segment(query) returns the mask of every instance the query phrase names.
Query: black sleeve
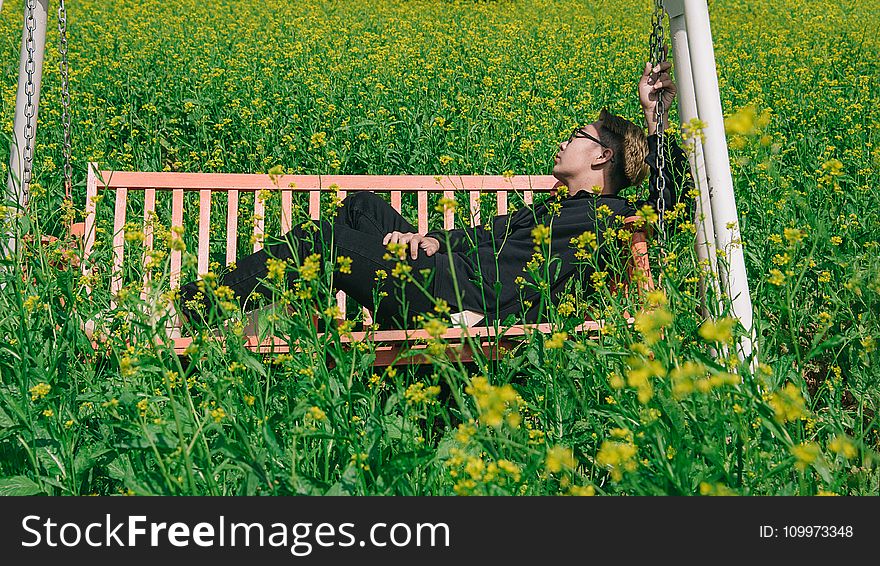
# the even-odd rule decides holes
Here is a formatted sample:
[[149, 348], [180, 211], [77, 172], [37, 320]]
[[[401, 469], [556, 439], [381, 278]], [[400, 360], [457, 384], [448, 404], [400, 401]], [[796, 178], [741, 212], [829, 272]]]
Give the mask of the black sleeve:
[[[665, 139], [666, 153], [663, 176], [665, 183], [663, 193], [665, 205], [665, 210], [670, 211], [680, 202], [685, 204], [684, 213], [677, 218], [689, 221], [693, 219], [692, 199], [689, 195], [694, 184], [689, 172], [689, 162], [683, 150], [668, 134]], [[658, 213], [659, 181], [659, 157], [658, 138], [656, 134], [647, 137], [649, 151], [644, 162], [650, 166], [649, 189], [649, 195], [647, 201], [637, 201], [636, 206], [637, 210], [645, 204], [650, 204]]]
[[[485, 241], [491, 240], [497, 236], [502, 236], [508, 231], [512, 219], [512, 215], [499, 215], [494, 217], [488, 222], [471, 228], [459, 228], [448, 230], [439, 230], [429, 231], [426, 235], [437, 239], [440, 243], [440, 249], [441, 253], [465, 252]], [[446, 238], [448, 234], [449, 244], [447, 247]]]
[[[440, 244], [440, 252], [449, 254], [454, 251], [462, 251], [470, 247], [471, 239], [465, 229], [459, 228], [448, 230], [437, 230], [429, 231], [426, 236], [432, 237], [438, 240]], [[448, 238], [448, 246], [447, 243], [447, 236]]]

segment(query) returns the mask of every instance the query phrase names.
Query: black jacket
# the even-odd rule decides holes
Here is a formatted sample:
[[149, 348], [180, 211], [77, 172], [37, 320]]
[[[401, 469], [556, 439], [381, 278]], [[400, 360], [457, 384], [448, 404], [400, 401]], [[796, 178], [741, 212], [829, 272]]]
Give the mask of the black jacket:
[[[550, 228], [550, 297], [553, 304], [557, 304], [571, 276], [582, 277], [582, 289], [592, 288], [591, 274], [609, 260], [609, 247], [604, 244], [603, 233], [613, 221], [602, 218], [597, 222], [597, 209], [605, 204], [616, 217], [632, 216], [645, 204], [655, 205], [658, 193], [657, 156], [657, 136], [648, 136], [649, 153], [644, 161], [650, 166], [649, 193], [647, 201], [638, 201], [633, 204], [623, 197], [594, 194], [584, 190], [562, 199], [551, 197], [541, 203], [520, 209], [511, 214], [495, 216], [490, 222], [471, 228], [433, 231], [426, 234], [440, 241], [441, 247], [436, 255], [437, 268], [433, 288], [435, 296], [447, 300], [453, 311], [458, 310], [455, 287], [456, 282], [462, 308], [486, 314], [486, 322], [503, 321], [509, 315], [523, 312], [523, 300], [532, 304], [525, 313], [525, 322], [537, 322], [544, 319], [542, 314], [549, 306], [540, 306], [540, 290], [517, 284], [517, 278], [534, 283], [526, 268], [536, 251], [532, 230], [540, 224]], [[674, 143], [667, 143], [664, 196], [667, 210], [671, 210], [680, 200], [687, 206], [682, 218], [692, 221], [691, 198], [682, 198], [693, 184], [687, 177], [688, 161], [681, 148]], [[576, 248], [570, 241], [587, 231], [597, 233], [598, 264], [591, 265], [575, 258]], [[553, 203], [561, 204], [554, 215]], [[451, 278], [454, 269], [456, 281]]]

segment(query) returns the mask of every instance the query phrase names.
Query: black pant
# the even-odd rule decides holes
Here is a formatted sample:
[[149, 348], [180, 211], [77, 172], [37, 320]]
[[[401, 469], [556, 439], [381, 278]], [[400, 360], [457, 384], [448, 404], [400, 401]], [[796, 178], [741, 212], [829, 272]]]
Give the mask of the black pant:
[[[366, 191], [352, 192], [344, 199], [333, 224], [323, 220], [313, 222], [314, 231], [297, 226], [281, 238], [281, 242], [264, 248], [236, 262], [236, 268], [218, 277], [217, 286], [230, 286], [244, 311], [255, 309], [248, 299], [255, 292], [270, 298], [273, 292], [261, 282], [268, 277], [267, 259], [271, 257], [285, 260], [293, 258], [298, 266], [311, 254], [320, 254], [322, 269], [324, 260], [331, 259], [337, 264], [333, 273], [333, 286], [372, 311], [375, 322], [384, 328], [413, 328], [412, 317], [433, 310], [432, 280], [435, 269], [435, 256], [427, 257], [421, 249], [417, 260], [412, 260], [407, 248], [405, 263], [411, 266], [411, 275], [427, 293], [414, 284], [391, 275], [398, 261], [382, 259], [389, 253], [381, 240], [391, 231], [416, 232], [415, 228], [377, 194]], [[200, 310], [207, 319], [210, 308], [205, 298], [200, 295], [196, 281], [181, 286], [181, 311], [189, 321], [200, 320]], [[343, 274], [336, 259], [341, 256], [351, 259], [350, 270]], [[388, 295], [380, 298], [378, 310], [374, 306], [373, 294], [376, 288]], [[298, 279], [298, 271], [288, 271], [288, 284], [292, 287]], [[384, 270], [387, 275], [377, 283], [378, 270]]]

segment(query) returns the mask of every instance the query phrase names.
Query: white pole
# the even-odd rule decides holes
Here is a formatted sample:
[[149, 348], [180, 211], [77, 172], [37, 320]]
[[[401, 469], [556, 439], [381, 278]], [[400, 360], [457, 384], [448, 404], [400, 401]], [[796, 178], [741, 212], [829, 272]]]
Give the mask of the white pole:
[[755, 333], [752, 306], [742, 248], [742, 243], [726, 141], [708, 9], [707, 0], [684, 0], [687, 33], [693, 76], [699, 78], [694, 82], [698, 115], [706, 124], [703, 148], [717, 250], [724, 254], [724, 261], [719, 263], [721, 284], [731, 301], [733, 313], [749, 334], [741, 340], [738, 354], [741, 360], [752, 356]]
[[[21, 46], [20, 65], [12, 142], [10, 150], [9, 171], [7, 186], [9, 200], [17, 202], [22, 211], [26, 207], [28, 200], [29, 179], [24, 170], [26, 143], [26, 133], [30, 141], [30, 153], [32, 157], [36, 136], [36, 130], [46, 36], [48, 6], [49, 0], [25, 0], [23, 33]], [[4, 254], [14, 254], [18, 246], [14, 234], [6, 234]], [[33, 6], [33, 11], [29, 11], [29, 4]]]
[[[692, 174], [699, 192], [694, 221], [696, 228], [696, 251], [701, 264], [708, 266], [700, 283], [702, 299], [702, 312], [705, 319], [711, 315], [707, 302], [706, 278], [709, 277], [715, 290], [715, 295], [720, 301], [720, 291], [718, 280], [717, 257], [715, 251], [715, 233], [709, 197], [709, 190], [702, 144], [692, 137], [686, 143]], [[690, 58], [683, 0], [665, 0], [664, 5], [669, 18], [675, 68], [674, 72], [678, 93], [679, 117], [683, 125], [698, 117], [693, 72]]]

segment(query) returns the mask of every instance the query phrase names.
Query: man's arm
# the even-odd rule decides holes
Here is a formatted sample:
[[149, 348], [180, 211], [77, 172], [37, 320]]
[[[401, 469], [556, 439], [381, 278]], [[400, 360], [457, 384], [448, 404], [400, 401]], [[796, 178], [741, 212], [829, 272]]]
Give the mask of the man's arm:
[[[446, 253], [467, 251], [483, 243], [496, 238], [496, 235], [503, 235], [509, 231], [513, 218], [511, 214], [493, 216], [491, 220], [475, 227], [430, 231], [425, 235], [435, 238], [440, 241], [440, 251]], [[449, 237], [449, 246], [446, 245], [446, 233]]]
[[[670, 75], [672, 64], [667, 60], [655, 66], [647, 62], [638, 86], [640, 101], [646, 121], [648, 133], [648, 154], [644, 161], [650, 166], [649, 192], [648, 203], [657, 208], [660, 194], [659, 153], [657, 113], [657, 103], [662, 100], [663, 110], [662, 122], [665, 127], [668, 123], [669, 110], [675, 99], [677, 88]], [[680, 202], [685, 203], [684, 218], [689, 219], [691, 215], [690, 204], [692, 199], [683, 199], [693, 186], [693, 181], [685, 177], [690, 165], [682, 149], [673, 140], [667, 139], [663, 173], [664, 184], [663, 197], [665, 210], [671, 210]]]

